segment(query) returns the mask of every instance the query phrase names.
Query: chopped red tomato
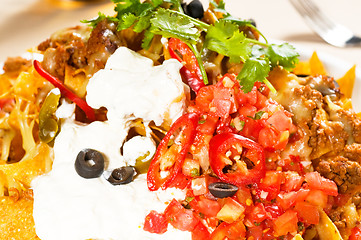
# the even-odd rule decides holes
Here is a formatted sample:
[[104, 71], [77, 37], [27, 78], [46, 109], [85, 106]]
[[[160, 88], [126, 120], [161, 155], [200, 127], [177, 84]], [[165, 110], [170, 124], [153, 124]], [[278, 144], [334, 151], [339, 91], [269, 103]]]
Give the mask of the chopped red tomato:
[[304, 177], [300, 176], [297, 172], [289, 171], [285, 172], [284, 171], [285, 180], [281, 187], [282, 190], [285, 191], [289, 192], [290, 191], [296, 191], [300, 189], [302, 184], [304, 180]]
[[251, 206], [253, 203], [252, 196], [250, 190], [244, 187], [239, 187], [238, 191], [237, 191], [236, 195], [238, 202], [244, 205], [245, 206]]
[[268, 123], [273, 127], [279, 131], [284, 131], [288, 130], [289, 131], [291, 130], [293, 125], [290, 117], [286, 116], [285, 112], [282, 110], [278, 110], [272, 114], [272, 116], [267, 119], [267, 123]]
[[298, 224], [297, 212], [292, 210], [287, 210], [286, 212], [279, 217], [277, 219], [273, 220], [274, 226], [275, 236], [281, 236], [291, 233], [297, 232], [298, 227], [297, 222]]
[[186, 176], [181, 172], [179, 172], [171, 183], [170, 182], [168, 187], [172, 187], [180, 189], [185, 189], [191, 185], [191, 178], [187, 176]]
[[215, 200], [211, 200], [204, 197], [200, 197], [199, 200], [196, 201], [196, 205], [195, 207], [197, 212], [204, 214], [207, 217], [216, 217], [221, 208], [220, 204]]
[[309, 185], [311, 189], [317, 189], [322, 191], [326, 193], [327, 195], [336, 196], [338, 195], [338, 189], [336, 184], [334, 181], [327, 179], [323, 177], [317, 172], [310, 172], [305, 174], [305, 179]]
[[261, 225], [257, 225], [259, 226], [252, 226], [247, 228], [247, 236], [248, 238], [246, 239], [263, 240], [263, 226]]
[[157, 211], [152, 210], [146, 217], [143, 229], [146, 231], [153, 233], [161, 234], [167, 231], [168, 222], [166, 217], [164, 214], [156, 212]]
[[166, 208], [164, 213], [166, 218], [171, 225], [176, 228], [183, 231], [192, 231], [195, 227], [198, 224], [199, 220], [195, 215], [193, 211], [184, 208], [177, 200], [173, 199], [170, 204]]
[[214, 97], [214, 92], [216, 88], [216, 86], [214, 85], [210, 85], [203, 87], [199, 90], [195, 99], [195, 103], [198, 108], [203, 112], [208, 113], [210, 109], [210, 104], [212, 101]]
[[192, 232], [192, 240], [209, 240], [210, 238], [210, 234], [206, 227], [200, 222], [196, 225], [196, 226]]
[[195, 196], [202, 195], [206, 194], [208, 191], [208, 186], [207, 182], [206, 177], [200, 177], [192, 179], [192, 185], [191, 187]]
[[281, 206], [283, 210], [286, 210], [293, 206], [297, 202], [304, 201], [308, 196], [310, 192], [310, 190], [308, 189], [300, 189], [299, 191], [281, 192], [277, 197], [276, 202]]
[[299, 219], [303, 222], [309, 224], [318, 224], [319, 222], [319, 212], [318, 207], [305, 202], [297, 202], [295, 205], [294, 209], [298, 214]]
[[227, 239], [231, 240], [242, 239], [244, 238], [246, 234], [246, 230], [244, 224], [240, 221], [239, 221], [229, 224], [230, 223], [223, 222], [217, 227], [215, 231], [213, 231], [210, 237], [210, 240], [222, 240]]
[[266, 211], [266, 210], [263, 203], [258, 203], [252, 208], [251, 212], [247, 215], [247, 219], [253, 224], [256, 225], [260, 223], [266, 219], [273, 217]]
[[241, 106], [238, 111], [240, 115], [251, 118], [254, 118], [256, 113], [257, 113], [257, 108], [255, 106], [248, 104]]
[[274, 219], [278, 217], [284, 213], [284, 212], [278, 205], [274, 204], [269, 204], [264, 206], [265, 210], [269, 213], [270, 219]]
[[361, 240], [361, 226], [359, 225], [355, 227], [351, 230], [351, 236], [350, 234], [349, 240]]
[[250, 92], [246, 93], [244, 93], [240, 88], [238, 92], [237, 90], [236, 98], [239, 104], [242, 105], [246, 104], [247, 103], [251, 105], [255, 105], [257, 102], [257, 89], [258, 88], [254, 87], [253, 88]]
[[305, 201], [313, 205], [321, 207], [322, 209], [326, 207], [328, 202], [328, 196], [323, 191], [319, 190], [310, 190], [306, 198], [305, 197]]
[[304, 175], [304, 168], [302, 164], [299, 156], [290, 155], [289, 158], [283, 159], [279, 162], [280, 166], [282, 166], [283, 171], [294, 171], [298, 173], [300, 175]]
[[351, 195], [349, 194], [337, 194], [339, 195], [333, 198], [334, 200], [334, 204], [341, 207], [344, 206], [351, 197]]
[[279, 171], [266, 171], [264, 179], [263, 177], [260, 184], [259, 183], [259, 188], [269, 193], [269, 196], [266, 198], [270, 200], [271, 200], [276, 198], [277, 195], [280, 191], [281, 184], [284, 182], [284, 177], [283, 172]]
[[244, 118], [240, 118], [244, 121], [244, 126], [240, 134], [249, 138], [255, 141], [258, 141], [259, 133], [264, 127], [262, 120], [255, 120], [248, 117], [242, 117]]

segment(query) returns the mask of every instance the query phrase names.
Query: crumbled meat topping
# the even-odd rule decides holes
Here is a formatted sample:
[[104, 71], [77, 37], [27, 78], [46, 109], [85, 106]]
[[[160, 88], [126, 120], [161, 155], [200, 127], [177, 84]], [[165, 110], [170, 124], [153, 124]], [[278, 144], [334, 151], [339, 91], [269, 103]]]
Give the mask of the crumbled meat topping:
[[31, 61], [23, 58], [21, 57], [9, 57], [5, 62], [3, 68], [3, 69], [5, 73], [15, 77], [22, 71], [23, 71], [32, 65]]
[[340, 156], [337, 156], [333, 158], [323, 159], [321, 160], [316, 168], [316, 170], [320, 172], [320, 174], [326, 177], [335, 181], [339, 188], [339, 192], [344, 193], [348, 192], [348, 191], [353, 189], [357, 185], [361, 185], [361, 167], [359, 163], [351, 161], [344, 157]]

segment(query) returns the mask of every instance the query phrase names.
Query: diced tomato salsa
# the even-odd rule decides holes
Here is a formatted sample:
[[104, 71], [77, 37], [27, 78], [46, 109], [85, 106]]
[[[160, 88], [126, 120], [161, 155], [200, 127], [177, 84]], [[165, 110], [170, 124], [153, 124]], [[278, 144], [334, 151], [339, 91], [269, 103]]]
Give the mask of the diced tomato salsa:
[[[274, 239], [278, 238], [291, 239], [297, 233], [302, 233], [307, 226], [319, 224], [319, 210], [327, 210], [330, 200], [335, 202], [343, 200], [338, 195], [337, 185], [332, 181], [323, 177], [318, 172], [306, 172], [298, 156], [281, 157], [281, 153], [286, 147], [297, 128], [293, 125], [291, 115], [281, 105], [269, 98], [269, 89], [262, 83], [256, 83], [251, 92], [244, 93], [234, 74], [226, 74], [217, 84], [201, 87], [187, 112], [199, 115], [199, 120], [194, 132], [188, 151], [184, 158], [174, 157], [183, 164], [168, 187], [179, 187], [187, 192], [185, 199], [172, 201], [163, 213], [151, 212], [145, 219], [144, 230], [160, 234], [165, 232], [169, 223], [178, 230], [191, 231], [193, 240], [213, 239]], [[238, 189], [232, 195], [223, 197], [217, 196], [210, 192], [209, 185], [218, 182], [235, 185]], [[155, 158], [160, 161], [167, 150], [163, 150]], [[360, 231], [356, 227], [352, 236], [358, 236]], [[183, 127], [189, 130], [189, 125]], [[180, 130], [180, 135], [185, 133]]]

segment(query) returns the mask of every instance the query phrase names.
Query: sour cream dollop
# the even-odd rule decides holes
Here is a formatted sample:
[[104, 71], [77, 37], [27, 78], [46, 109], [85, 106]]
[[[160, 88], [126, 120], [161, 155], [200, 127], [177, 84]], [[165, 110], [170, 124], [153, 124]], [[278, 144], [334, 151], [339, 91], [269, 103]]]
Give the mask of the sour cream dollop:
[[[96, 73], [89, 81], [86, 100], [91, 107], [95, 108], [106, 107], [108, 120], [104, 122], [96, 122], [86, 125], [78, 123], [74, 120], [74, 108], [64, 101], [58, 112], [58, 116], [63, 116], [61, 130], [54, 143], [54, 162], [51, 172], [35, 179], [32, 183], [34, 194], [34, 209], [33, 213], [37, 235], [44, 240], [127, 239], [190, 239], [190, 233], [177, 230], [170, 226], [167, 232], [161, 235], [149, 233], [143, 230], [144, 217], [152, 210], [162, 211], [173, 198], [184, 199], [185, 193], [177, 189], [169, 189], [165, 191], [150, 192], [147, 187], [145, 174], [139, 176], [132, 182], [126, 185], [113, 186], [103, 176], [93, 179], [84, 179], [75, 172], [74, 163], [77, 155], [83, 148], [92, 148], [104, 154], [106, 172], [121, 166], [134, 164], [133, 158], [148, 152], [153, 156], [155, 149], [150, 138], [151, 130], [148, 125], [153, 121], [156, 125], [169, 124], [176, 120], [185, 111], [187, 96], [190, 90], [183, 83], [179, 74], [180, 64], [175, 60], [168, 60], [159, 66], [153, 66], [153, 61], [121, 46], [109, 59], [105, 68]], [[126, 159], [121, 154], [120, 149], [124, 143], [133, 121], [140, 119], [143, 121], [147, 134], [126, 144]], [[146, 144], [136, 147], [137, 142]]]

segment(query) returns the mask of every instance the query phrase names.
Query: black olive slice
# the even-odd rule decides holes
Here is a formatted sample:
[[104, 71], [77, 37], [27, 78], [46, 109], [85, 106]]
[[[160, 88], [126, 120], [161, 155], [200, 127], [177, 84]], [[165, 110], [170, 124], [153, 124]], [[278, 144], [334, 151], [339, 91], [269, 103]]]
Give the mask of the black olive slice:
[[109, 182], [114, 185], [127, 184], [133, 181], [136, 171], [134, 167], [130, 166], [125, 166], [123, 167], [122, 167], [114, 169], [108, 179]]
[[215, 197], [220, 198], [224, 198], [233, 196], [238, 190], [238, 187], [234, 185], [228, 183], [220, 182], [215, 182], [210, 184], [209, 184], [208, 188], [211, 194]]
[[86, 149], [81, 150], [78, 154], [75, 163], [75, 169], [76, 171], [81, 177], [89, 179], [90, 178], [95, 178], [100, 177], [104, 170], [104, 160], [103, 155], [99, 152], [95, 150], [86, 148]]
[[202, 3], [198, 0], [193, 0], [187, 5], [183, 6], [183, 8], [186, 14], [194, 18], [198, 18], [199, 19], [203, 18], [204, 13], [204, 9]]

